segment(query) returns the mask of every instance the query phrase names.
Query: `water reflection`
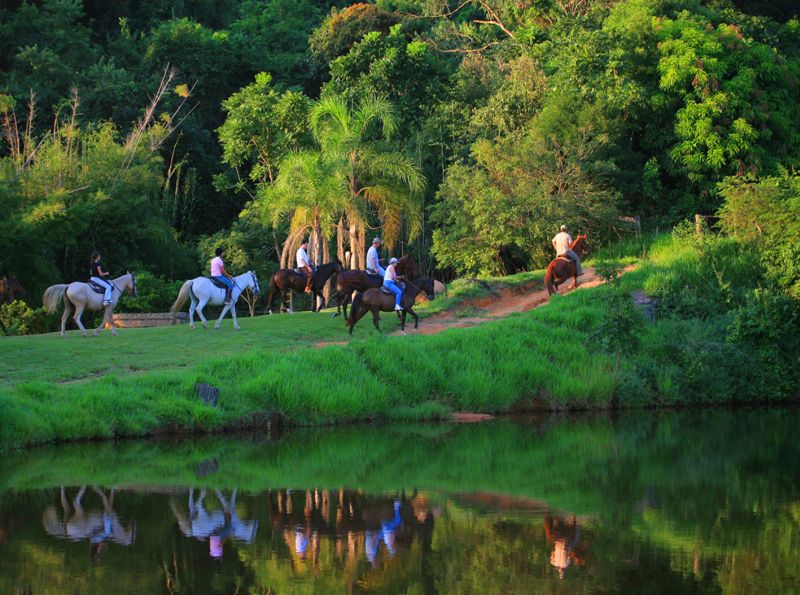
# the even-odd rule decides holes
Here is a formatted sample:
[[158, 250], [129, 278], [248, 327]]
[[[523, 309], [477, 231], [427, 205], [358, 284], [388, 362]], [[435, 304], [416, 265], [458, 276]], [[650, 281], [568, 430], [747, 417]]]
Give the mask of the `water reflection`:
[[244, 440], [216, 439], [184, 442], [81, 445], [10, 455], [0, 461], [0, 593], [107, 593], [112, 587], [125, 593], [398, 592], [429, 593], [617, 592], [790, 593], [800, 584], [800, 443], [796, 440], [797, 410], [727, 411], [608, 417], [552, 417], [531, 422], [513, 420], [475, 426], [440, 425], [294, 432], [275, 441], [257, 435]]
[[68, 539], [72, 541], [89, 541], [92, 562], [97, 562], [100, 553], [105, 550], [109, 541], [126, 547], [133, 543], [135, 535], [135, 523], [124, 526], [114, 509], [114, 499], [116, 491], [112, 488], [108, 495], [93, 485], [92, 490], [101, 499], [103, 509], [94, 509], [84, 510], [83, 500], [86, 494], [87, 486], [80, 486], [70, 506], [65, 486], [60, 486], [60, 512], [52, 505], [47, 507], [43, 513], [42, 520], [46, 533], [56, 537]]

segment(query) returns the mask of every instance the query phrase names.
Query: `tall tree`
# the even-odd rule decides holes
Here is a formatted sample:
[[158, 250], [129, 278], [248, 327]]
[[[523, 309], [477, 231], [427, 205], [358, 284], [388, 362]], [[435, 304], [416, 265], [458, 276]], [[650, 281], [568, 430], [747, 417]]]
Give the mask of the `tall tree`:
[[348, 238], [351, 254], [351, 267], [363, 268], [365, 253], [365, 232], [373, 213], [382, 224], [385, 243], [391, 247], [399, 237], [405, 220], [409, 226], [409, 234], [412, 238], [421, 228], [421, 218], [419, 198], [426, 181], [416, 164], [388, 143], [398, 129], [394, 105], [387, 100], [373, 96], [364, 97], [351, 108], [341, 96], [329, 95], [319, 100], [311, 109], [310, 120], [312, 131], [321, 149], [323, 157], [346, 182], [346, 206], [337, 224], [339, 259], [344, 259], [344, 229], [348, 229]]

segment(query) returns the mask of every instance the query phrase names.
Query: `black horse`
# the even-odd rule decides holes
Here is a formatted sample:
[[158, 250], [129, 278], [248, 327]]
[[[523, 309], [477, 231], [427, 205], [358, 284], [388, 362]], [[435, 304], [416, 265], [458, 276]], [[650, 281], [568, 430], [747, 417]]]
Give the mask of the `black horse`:
[[[393, 312], [395, 305], [395, 294], [385, 294], [380, 288], [372, 288], [357, 294], [352, 303], [349, 322], [349, 333], [352, 334], [355, 324], [370, 310], [373, 315], [373, 323], [376, 329], [380, 332], [379, 321], [379, 312]], [[405, 289], [401, 303], [403, 310], [401, 314], [401, 331], [405, 328], [406, 313], [410, 313], [414, 319], [414, 329], [418, 327], [418, 316], [413, 309], [417, 295], [424, 291], [428, 300], [433, 300], [435, 296], [434, 291], [434, 280], [430, 278], [416, 278], [411, 281], [405, 280]]]
[[[344, 317], [346, 324], [348, 319], [347, 307], [351, 302], [351, 296], [355, 290], [362, 292], [374, 287], [381, 287], [383, 283], [383, 277], [379, 275], [373, 275], [364, 270], [346, 270], [337, 276], [337, 291], [335, 295], [339, 297], [337, 312], [332, 316], [337, 317], [344, 309]], [[419, 276], [417, 264], [409, 254], [400, 258], [396, 267], [396, 275], [415, 277]], [[331, 296], [332, 302], [335, 296]]]
[[[279, 290], [281, 294], [281, 308], [286, 303], [287, 291], [304, 292], [306, 285], [306, 275], [291, 268], [277, 270], [271, 278], [269, 295], [267, 305], [269, 313], [271, 314], [274, 294]], [[318, 311], [326, 304], [322, 291], [328, 280], [334, 272], [339, 273], [343, 271], [342, 263], [338, 260], [321, 265], [313, 272], [311, 285], [312, 295], [311, 312]], [[317, 308], [318, 297], [322, 301]]]

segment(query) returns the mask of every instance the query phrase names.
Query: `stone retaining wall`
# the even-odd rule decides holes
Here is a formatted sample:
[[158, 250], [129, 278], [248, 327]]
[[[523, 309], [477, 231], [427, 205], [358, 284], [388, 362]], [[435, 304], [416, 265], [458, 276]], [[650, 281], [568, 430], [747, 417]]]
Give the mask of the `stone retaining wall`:
[[113, 317], [115, 325], [121, 328], [132, 328], [151, 327], [180, 324], [188, 322], [188, 313], [184, 312], [175, 313], [167, 312], [165, 313], [115, 313]]

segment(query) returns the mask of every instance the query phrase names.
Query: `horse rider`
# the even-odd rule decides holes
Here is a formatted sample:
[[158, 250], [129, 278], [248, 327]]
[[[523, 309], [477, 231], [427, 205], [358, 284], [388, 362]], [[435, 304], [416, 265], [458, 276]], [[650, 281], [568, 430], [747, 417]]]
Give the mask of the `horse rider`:
[[90, 280], [105, 289], [103, 301], [103, 305], [106, 306], [111, 304], [113, 287], [109, 280], [109, 272], [104, 269], [101, 262], [101, 256], [100, 252], [96, 251], [92, 253], [90, 263]]
[[224, 284], [227, 288], [224, 304], [230, 303], [232, 291], [235, 286], [235, 283], [232, 276], [226, 271], [222, 257], [224, 253], [224, 249], [218, 246], [215, 250], [215, 257], [211, 260], [210, 267], [210, 274], [211, 278]]
[[402, 311], [403, 309], [400, 304], [403, 296], [403, 289], [397, 282], [399, 278], [396, 273], [396, 266], [399, 262], [397, 258], [391, 258], [384, 274], [383, 286], [389, 289], [393, 293], [395, 294], [395, 311]]
[[574, 261], [576, 266], [576, 275], [579, 276], [585, 274], [581, 264], [580, 258], [571, 248], [573, 241], [572, 237], [568, 233], [568, 229], [566, 225], [560, 225], [560, 232], [553, 237], [552, 243], [556, 251], [557, 257], [565, 257]]
[[366, 271], [370, 274], [384, 276], [386, 271], [381, 267], [379, 259], [378, 250], [382, 243], [381, 238], [376, 236], [373, 240], [372, 245], [367, 253], [366, 262]]
[[307, 278], [306, 280], [305, 293], [311, 293], [313, 270], [309, 257], [307, 253], [308, 239], [304, 239], [301, 243], [300, 247], [297, 251], [296, 256], [296, 261], [297, 269], [305, 272]]

